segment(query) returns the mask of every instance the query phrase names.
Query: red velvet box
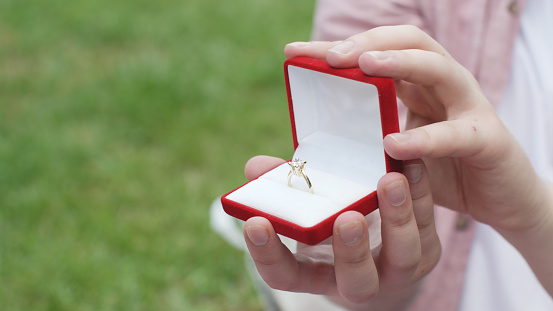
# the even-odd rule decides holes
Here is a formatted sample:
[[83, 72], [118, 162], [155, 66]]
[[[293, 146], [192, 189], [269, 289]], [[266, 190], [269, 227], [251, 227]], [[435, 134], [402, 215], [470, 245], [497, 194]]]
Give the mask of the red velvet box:
[[278, 233], [306, 244], [316, 244], [331, 236], [334, 222], [338, 215], [346, 211], [355, 210], [366, 215], [378, 208], [376, 192], [377, 181], [387, 172], [402, 170], [401, 162], [391, 158], [383, 151], [383, 139], [387, 134], [399, 131], [395, 86], [391, 79], [366, 76], [360, 69], [334, 69], [326, 62], [303, 57], [286, 60], [284, 67], [295, 153], [294, 156], [306, 161], [305, 171], [311, 182], [314, 193], [309, 193], [306, 182], [300, 177], [292, 176], [292, 187], [288, 187], [287, 179], [290, 168], [286, 163], [278, 167], [222, 197], [223, 208], [230, 215], [243, 220], [257, 215], [267, 218]]

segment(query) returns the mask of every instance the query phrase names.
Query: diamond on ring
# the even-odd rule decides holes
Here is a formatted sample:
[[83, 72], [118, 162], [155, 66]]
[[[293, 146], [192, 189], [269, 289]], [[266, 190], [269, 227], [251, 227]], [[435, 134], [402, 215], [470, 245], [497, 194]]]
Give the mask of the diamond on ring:
[[304, 179], [308, 187], [309, 192], [313, 194], [314, 192], [311, 183], [304, 170], [306, 162], [296, 157], [292, 161], [288, 162], [288, 163], [291, 168], [291, 169], [288, 175], [288, 179], [287, 181], [288, 187], [292, 187], [291, 180], [292, 176], [295, 176], [300, 177]]

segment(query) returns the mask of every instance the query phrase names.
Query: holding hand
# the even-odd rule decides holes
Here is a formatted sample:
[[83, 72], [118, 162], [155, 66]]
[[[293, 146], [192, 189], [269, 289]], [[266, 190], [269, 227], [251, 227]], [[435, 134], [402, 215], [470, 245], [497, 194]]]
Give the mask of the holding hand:
[[433, 192], [436, 203], [470, 215], [478, 221], [491, 225], [523, 254], [548, 292], [553, 294], [553, 269], [550, 263], [553, 256], [553, 187], [539, 178], [533, 169], [523, 150], [500, 121], [472, 75], [452, 58], [437, 42], [417, 28], [410, 26], [380, 27], [351, 37], [341, 42], [300, 42], [289, 44], [285, 49], [286, 57], [304, 56], [326, 60], [336, 68], [360, 67], [367, 75], [390, 77], [396, 81], [397, 93], [409, 110], [406, 132], [388, 135], [384, 141], [385, 150], [394, 158], [401, 160], [423, 158], [428, 168]]
[[[422, 160], [405, 161], [404, 174], [392, 173], [385, 175], [380, 181], [377, 189], [380, 213], [382, 221], [382, 247], [371, 253], [369, 242], [368, 226], [364, 216], [357, 212], [346, 212], [339, 216], [334, 223], [333, 235], [330, 241], [313, 246], [299, 244], [297, 253], [293, 254], [279, 239], [269, 221], [260, 217], [251, 218], [245, 223], [244, 233], [249, 251], [260, 274], [268, 285], [276, 289], [297, 292], [304, 292], [327, 295], [337, 302], [347, 307], [364, 309], [369, 306], [377, 307], [381, 310], [396, 310], [405, 306], [415, 293], [420, 279], [434, 267], [438, 260], [441, 250], [434, 223], [433, 204], [428, 176]], [[283, 163], [282, 159], [260, 156], [250, 160], [246, 166], [246, 175], [250, 180]]]
[[[324, 59], [337, 68], [359, 67], [368, 75], [390, 77], [396, 81], [397, 93], [409, 110], [407, 127], [412, 129], [403, 133], [388, 135], [384, 142], [386, 151], [394, 158], [402, 160], [424, 158], [431, 175], [432, 186], [437, 203], [471, 215], [476, 219], [500, 229], [515, 230], [536, 224], [527, 217], [528, 210], [521, 211], [519, 197], [530, 199], [539, 182], [525, 154], [498, 118], [473, 77], [466, 69], [459, 64], [436, 42], [423, 32], [412, 26], [381, 27], [353, 36], [342, 42], [291, 43], [285, 49], [286, 57], [305, 56]], [[530, 201], [524, 204], [539, 216], [538, 202]]]

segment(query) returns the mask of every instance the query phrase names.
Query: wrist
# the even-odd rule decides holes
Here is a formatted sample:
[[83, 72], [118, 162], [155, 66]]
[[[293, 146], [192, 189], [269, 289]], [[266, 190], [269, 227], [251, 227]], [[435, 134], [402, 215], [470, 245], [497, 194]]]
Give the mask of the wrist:
[[553, 251], [553, 221], [553, 186], [538, 177], [538, 182], [532, 197], [528, 205], [520, 207], [521, 214], [516, 217], [518, 220], [513, 222], [518, 225], [504, 228], [494, 228], [508, 241], [519, 250], [520, 253], [528, 260], [532, 260], [532, 255], [548, 247]]
[[550, 264], [553, 259], [553, 220], [553, 185], [550, 184], [542, 180], [540, 186], [541, 196], [538, 201], [540, 205], [533, 209], [534, 214], [534, 222], [524, 230], [512, 231], [514, 230], [499, 231], [522, 255], [528, 263], [541, 283], [549, 294], [553, 296], [553, 266]]
[[536, 175], [535, 182], [530, 185], [531, 190], [526, 200], [519, 202], [518, 211], [508, 223], [494, 228], [508, 239], [517, 238], [523, 239], [541, 235], [544, 231], [553, 230], [553, 186]]

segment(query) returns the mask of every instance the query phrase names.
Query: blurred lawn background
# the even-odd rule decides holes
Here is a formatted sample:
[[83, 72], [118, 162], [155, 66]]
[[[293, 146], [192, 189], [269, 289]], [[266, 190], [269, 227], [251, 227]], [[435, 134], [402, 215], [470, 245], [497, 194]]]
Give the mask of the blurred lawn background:
[[293, 152], [282, 69], [283, 49], [286, 42], [309, 39], [314, 1], [272, 0], [242, 0], [226, 1], [204, 0], [47, 0], [0, 0], [0, 310], [260, 310], [261, 306], [245, 271], [242, 254], [228, 245], [209, 228], [209, 205], [218, 196], [244, 183], [243, 166], [249, 157], [264, 153], [289, 158]]

